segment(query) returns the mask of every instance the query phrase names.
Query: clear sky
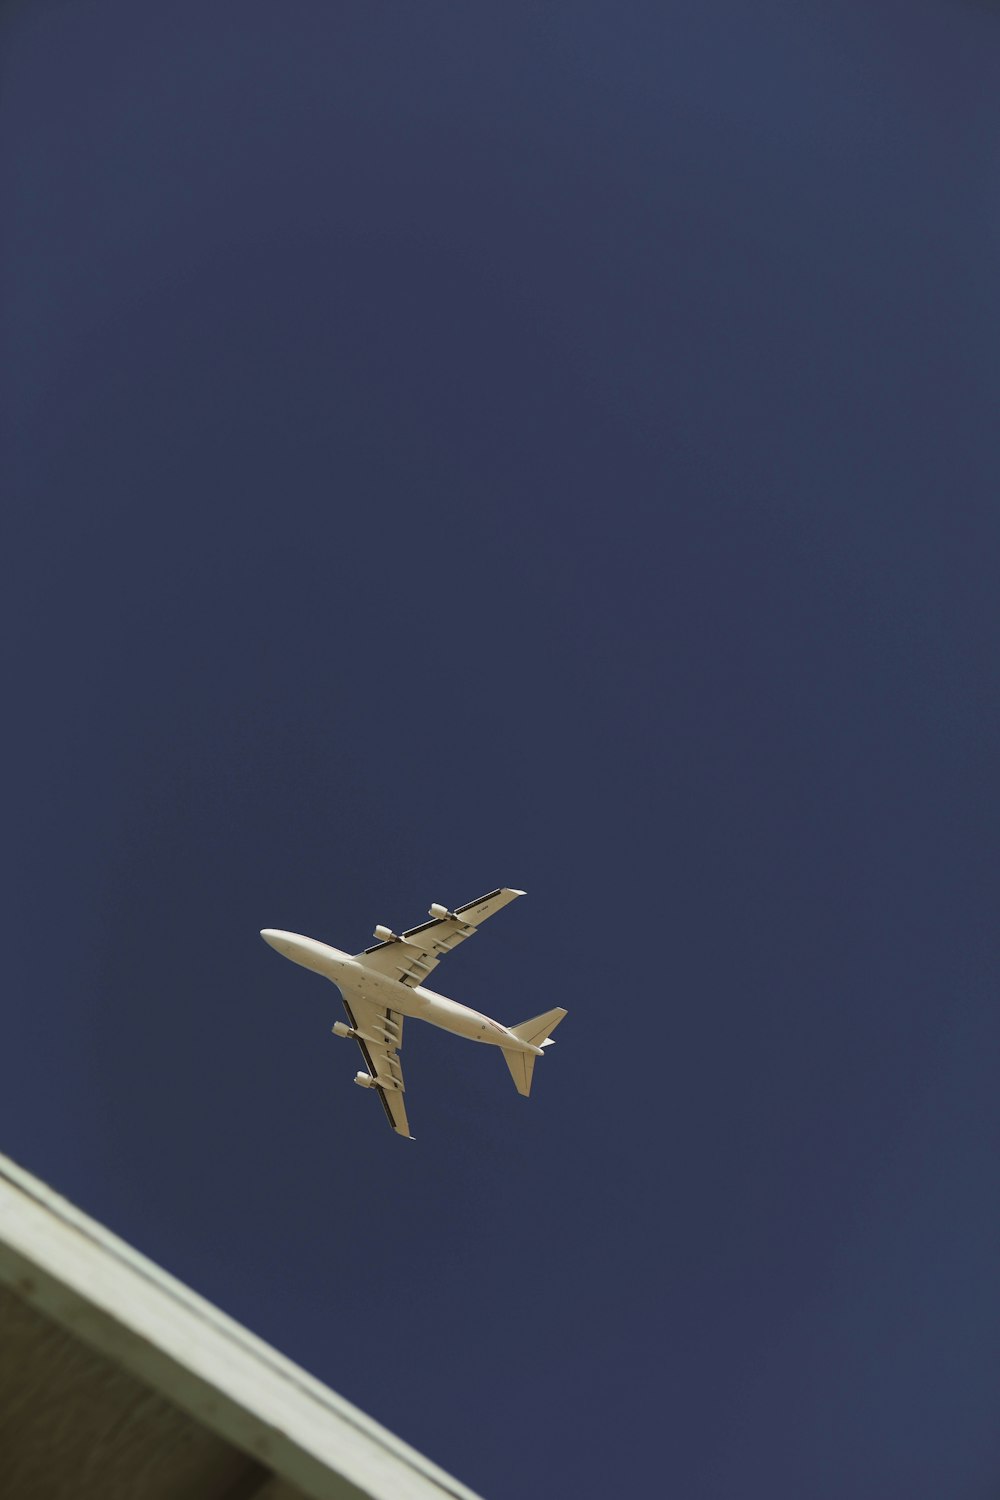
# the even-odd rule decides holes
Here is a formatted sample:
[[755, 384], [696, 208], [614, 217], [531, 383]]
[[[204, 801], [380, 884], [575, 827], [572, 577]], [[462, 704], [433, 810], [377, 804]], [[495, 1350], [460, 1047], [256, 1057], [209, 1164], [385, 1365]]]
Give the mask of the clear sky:
[[[715, 4], [42, 3], [7, 7], [1, 24], [0, 167], [5, 531], [6, 1013], [0, 1147], [492, 1500], [666, 1493], [688, 1500], [981, 1500], [1000, 1486], [998, 762], [1000, 287], [1000, 12], [974, 3]], [[436, 987], [510, 1024], [559, 1004], [569, 1012], [525, 1102], [499, 1056], [410, 1022], [403, 1054], [414, 1145], [390, 1133], [376, 1099], [351, 1085], [357, 1049], [330, 1036], [337, 992], [265, 948], [259, 927], [293, 928], [349, 948], [502, 884], [529, 892], [437, 971]]]

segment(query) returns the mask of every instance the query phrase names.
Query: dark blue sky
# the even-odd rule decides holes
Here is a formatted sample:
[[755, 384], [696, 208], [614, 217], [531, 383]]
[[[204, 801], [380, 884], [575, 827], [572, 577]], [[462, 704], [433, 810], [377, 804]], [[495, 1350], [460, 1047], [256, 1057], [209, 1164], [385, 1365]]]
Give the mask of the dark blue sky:
[[[986, 1500], [1000, 1484], [998, 692], [1000, 106], [997, 10], [988, 4], [459, 5], [94, 3], [8, 7], [0, 104], [9, 898], [1, 1148], [493, 1500], [634, 1493], [800, 1500]], [[403, 1052], [415, 1146], [391, 1135], [376, 1101], [351, 1085], [356, 1050], [330, 1037], [337, 992], [268, 952], [256, 933], [273, 924], [360, 949], [377, 921], [403, 926], [504, 883], [530, 893], [439, 970], [439, 989], [511, 1023], [561, 1003], [570, 1013], [526, 1103], [498, 1057], [411, 1022]]]

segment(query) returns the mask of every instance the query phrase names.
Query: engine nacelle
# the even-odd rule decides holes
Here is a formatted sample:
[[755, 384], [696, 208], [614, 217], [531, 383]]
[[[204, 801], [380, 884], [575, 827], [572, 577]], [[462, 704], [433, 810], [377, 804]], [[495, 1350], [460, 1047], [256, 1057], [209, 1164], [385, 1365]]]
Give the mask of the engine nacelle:
[[432, 903], [429, 909], [429, 915], [440, 920], [455, 918], [455, 914], [444, 906], [437, 903]]
[[385, 942], [395, 941], [396, 936], [392, 930], [388, 927], [380, 924], [375, 927], [373, 935], [379, 940]]
[[368, 1073], [359, 1071], [356, 1075], [354, 1081], [357, 1085], [366, 1088], [372, 1088], [376, 1087], [376, 1080]]
[[351, 1026], [344, 1022], [338, 1021], [332, 1025], [332, 1033], [337, 1036], [342, 1038], [355, 1037], [357, 1033]]

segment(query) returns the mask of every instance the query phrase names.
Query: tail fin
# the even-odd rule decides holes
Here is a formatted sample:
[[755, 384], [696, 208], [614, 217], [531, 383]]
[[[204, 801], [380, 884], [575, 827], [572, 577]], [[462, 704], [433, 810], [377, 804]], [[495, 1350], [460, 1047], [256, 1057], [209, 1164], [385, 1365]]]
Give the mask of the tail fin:
[[[521, 1040], [535, 1046], [554, 1045], [549, 1039], [550, 1034], [567, 1014], [565, 1009], [557, 1008], [508, 1029]], [[536, 1054], [504, 1049], [503, 1054], [511, 1073], [518, 1091], [523, 1096], [529, 1096]]]

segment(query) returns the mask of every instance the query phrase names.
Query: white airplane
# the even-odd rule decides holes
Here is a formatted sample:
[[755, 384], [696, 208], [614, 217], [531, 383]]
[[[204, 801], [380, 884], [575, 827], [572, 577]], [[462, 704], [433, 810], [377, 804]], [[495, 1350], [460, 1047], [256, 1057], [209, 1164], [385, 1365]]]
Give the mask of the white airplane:
[[411, 1139], [403, 1096], [405, 1086], [399, 1060], [404, 1016], [411, 1016], [472, 1040], [500, 1047], [520, 1095], [529, 1095], [534, 1064], [550, 1041], [550, 1034], [568, 1012], [558, 1007], [510, 1029], [470, 1008], [422, 987], [424, 980], [450, 950], [475, 933], [481, 923], [525, 892], [502, 888], [452, 911], [435, 903], [429, 909], [430, 920], [398, 935], [382, 925], [374, 927], [375, 945], [353, 956], [309, 937], [274, 929], [261, 929], [261, 937], [281, 955], [328, 978], [340, 989], [349, 1023], [336, 1022], [331, 1030], [339, 1037], [353, 1037], [359, 1044], [369, 1071], [356, 1073], [355, 1084], [377, 1091], [394, 1132]]

